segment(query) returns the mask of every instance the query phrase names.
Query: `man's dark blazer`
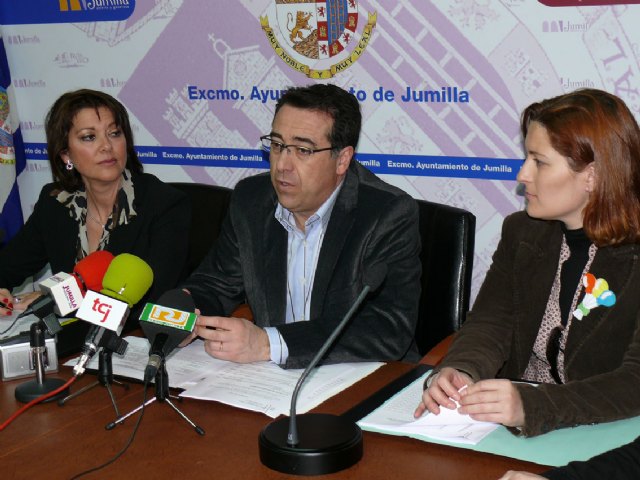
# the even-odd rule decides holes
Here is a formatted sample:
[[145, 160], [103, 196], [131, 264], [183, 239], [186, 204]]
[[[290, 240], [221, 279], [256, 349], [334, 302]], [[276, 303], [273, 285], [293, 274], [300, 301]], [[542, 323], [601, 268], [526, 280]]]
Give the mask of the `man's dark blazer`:
[[[525, 384], [516, 384], [523, 402], [525, 416], [524, 435], [535, 435], [566, 426], [610, 421], [640, 414], [640, 269], [640, 245], [631, 244], [599, 248], [589, 271], [598, 278], [604, 278], [617, 298], [616, 304], [609, 308], [602, 306], [593, 309], [581, 320], [573, 319], [564, 352], [566, 385], [542, 384], [536, 388]], [[482, 287], [464, 325], [456, 335], [447, 355], [437, 368], [451, 367], [467, 372], [474, 380], [496, 378], [521, 379], [528, 364], [546, 307], [558, 265], [563, 233], [560, 222], [531, 219], [524, 211], [505, 218], [501, 239]]]
[[386, 265], [387, 273], [382, 285], [368, 297], [325, 358], [324, 363], [355, 361], [417, 359], [418, 354], [413, 340], [417, 318], [421, 268], [419, 258], [420, 245], [417, 204], [408, 194], [382, 181], [354, 160], [350, 166], [332, 212], [318, 259], [310, 306], [311, 320], [285, 324], [287, 268], [287, 232], [274, 216], [278, 200], [268, 173], [248, 178], [238, 183], [232, 196], [230, 209], [217, 242], [201, 264], [183, 286], [191, 291], [197, 307], [206, 315], [228, 315], [244, 300], [250, 305], [257, 326], [276, 326], [288, 345], [289, 357], [285, 367], [294, 368], [305, 367], [348, 310], [362, 289], [365, 270], [381, 263]]
[[[184, 272], [188, 247], [188, 233], [191, 209], [188, 197], [183, 193], [166, 184], [149, 174], [132, 175], [134, 190], [134, 208], [137, 214], [127, 225], [117, 225], [111, 233], [106, 249], [115, 255], [129, 253], [140, 257], [150, 265], [154, 274], [154, 282], [149, 292], [141, 302], [156, 298], [167, 290], [174, 287]], [[53, 273], [70, 272], [77, 261], [78, 223], [70, 216], [68, 208], [63, 205], [51, 194], [57, 186], [48, 184], [43, 187], [33, 212], [23, 227], [7, 246], [0, 251], [0, 287], [11, 289], [39, 271], [49, 262]]]

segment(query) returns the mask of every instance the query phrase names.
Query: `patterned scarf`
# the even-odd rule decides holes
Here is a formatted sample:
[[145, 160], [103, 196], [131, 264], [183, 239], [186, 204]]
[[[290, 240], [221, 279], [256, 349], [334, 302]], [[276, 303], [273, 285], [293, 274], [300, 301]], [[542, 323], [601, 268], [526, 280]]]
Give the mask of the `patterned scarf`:
[[[561, 312], [559, 301], [561, 272], [563, 263], [570, 257], [570, 250], [567, 244], [565, 236], [563, 234], [559, 263], [546, 308], [533, 348], [528, 365], [522, 377], [523, 380], [541, 383], [556, 383], [550, 372], [550, 366], [546, 355], [548, 342], [554, 328], [562, 325]], [[573, 320], [572, 312], [560, 338], [560, 345], [557, 363], [559, 376], [564, 384], [566, 380], [564, 369], [564, 351], [568, 334]], [[581, 276], [588, 272], [598, 248], [593, 244], [589, 248], [589, 256]], [[584, 287], [580, 281], [574, 295], [570, 312], [576, 309], [578, 299]]]
[[[134, 208], [135, 195], [134, 194], [133, 182], [129, 171], [125, 169], [122, 174], [121, 187], [116, 196], [116, 201], [103, 229], [97, 250], [104, 250], [108, 244], [111, 232], [119, 225], [127, 225], [137, 214]], [[87, 195], [84, 187], [74, 192], [69, 192], [62, 190], [57, 194], [56, 199], [63, 205], [68, 208], [71, 218], [79, 223], [78, 238], [76, 249], [77, 255], [76, 262], [88, 255], [89, 251], [87, 229]]]

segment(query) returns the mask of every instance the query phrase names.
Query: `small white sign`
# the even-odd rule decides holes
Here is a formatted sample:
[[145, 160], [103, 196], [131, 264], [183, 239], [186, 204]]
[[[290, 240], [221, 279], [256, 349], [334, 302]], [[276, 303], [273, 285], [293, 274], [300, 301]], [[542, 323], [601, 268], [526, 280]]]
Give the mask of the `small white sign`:
[[39, 284], [42, 291], [48, 293], [54, 300], [56, 307], [55, 311], [60, 316], [65, 316], [73, 312], [78, 309], [82, 301], [82, 292], [75, 278], [71, 275], [64, 272], [60, 272], [46, 279]]
[[77, 313], [77, 317], [81, 319], [116, 332], [119, 336], [129, 312], [127, 303], [117, 300], [105, 295], [88, 290]]

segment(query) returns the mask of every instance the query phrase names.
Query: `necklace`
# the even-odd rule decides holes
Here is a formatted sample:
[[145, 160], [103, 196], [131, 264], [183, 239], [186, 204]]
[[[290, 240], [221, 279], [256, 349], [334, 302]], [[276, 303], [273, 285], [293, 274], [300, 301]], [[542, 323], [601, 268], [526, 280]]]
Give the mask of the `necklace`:
[[97, 224], [104, 230], [105, 226], [103, 223], [91, 215], [87, 209], [87, 214], [90, 220], [94, 221]]
[[102, 230], [104, 230], [106, 226], [106, 222], [103, 221], [99, 210], [95, 201], [89, 193], [87, 191], [87, 198], [90, 198], [93, 203], [95, 209], [99, 218], [100, 219], [96, 219], [89, 211], [89, 205], [87, 204], [87, 214], [88, 218], [100, 226]]

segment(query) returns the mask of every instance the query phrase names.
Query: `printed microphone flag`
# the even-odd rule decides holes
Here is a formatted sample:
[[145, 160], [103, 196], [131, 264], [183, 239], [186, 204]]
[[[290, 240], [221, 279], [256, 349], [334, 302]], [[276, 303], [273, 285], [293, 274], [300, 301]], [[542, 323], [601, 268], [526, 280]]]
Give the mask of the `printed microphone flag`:
[[23, 143], [15, 111], [10, 113], [11, 80], [3, 38], [0, 33], [0, 248], [11, 239], [23, 225], [23, 219], [16, 177], [24, 170], [26, 164]]

